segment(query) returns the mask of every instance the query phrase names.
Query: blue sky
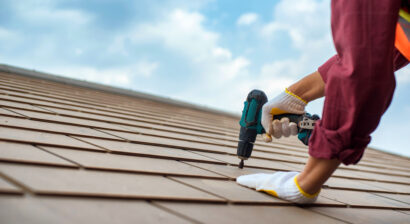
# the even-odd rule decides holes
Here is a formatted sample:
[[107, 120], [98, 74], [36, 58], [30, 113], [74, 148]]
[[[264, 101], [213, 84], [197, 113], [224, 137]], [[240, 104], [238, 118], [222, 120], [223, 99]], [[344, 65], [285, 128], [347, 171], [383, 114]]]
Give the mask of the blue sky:
[[[87, 1], [77, 0], [24, 0], [20, 1], [2, 0], [0, 4], [0, 63], [8, 64], [52, 73], [74, 78], [96, 82], [168, 97], [236, 113], [241, 113], [244, 98], [251, 89], [258, 88], [264, 90], [270, 98], [281, 92], [284, 88], [313, 71], [335, 53], [331, 38], [330, 23], [330, 0], [302, 0], [298, 1], [284, 0], [275, 1], [213, 0], [184, 1], [180, 0], [91, 0]], [[406, 68], [396, 73], [398, 83], [393, 102], [373, 136], [371, 146], [397, 153], [410, 156], [408, 130], [410, 123], [410, 68]], [[323, 99], [310, 103], [307, 110], [314, 113], [322, 113]]]

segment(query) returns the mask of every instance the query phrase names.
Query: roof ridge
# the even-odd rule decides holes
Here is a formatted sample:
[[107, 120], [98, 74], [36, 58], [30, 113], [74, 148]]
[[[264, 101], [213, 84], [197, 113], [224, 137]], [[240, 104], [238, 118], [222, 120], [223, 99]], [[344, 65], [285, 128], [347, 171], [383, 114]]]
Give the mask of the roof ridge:
[[65, 77], [32, 69], [32, 70], [10, 65], [6, 64], [0, 64], [0, 72], [4, 72], [34, 78], [66, 84], [79, 87], [111, 93], [133, 97], [141, 98], [161, 103], [169, 104], [180, 107], [218, 114], [235, 118], [239, 118], [239, 114], [229, 112], [222, 110], [183, 101], [153, 94], [141, 92], [139, 91], [106, 85], [88, 81]]

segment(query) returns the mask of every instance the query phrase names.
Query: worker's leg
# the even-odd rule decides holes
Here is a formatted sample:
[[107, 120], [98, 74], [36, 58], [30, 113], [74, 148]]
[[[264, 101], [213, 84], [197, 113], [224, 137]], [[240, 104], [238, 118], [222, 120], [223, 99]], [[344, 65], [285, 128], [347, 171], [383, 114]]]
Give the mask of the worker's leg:
[[303, 172], [298, 175], [297, 179], [300, 186], [304, 191], [310, 194], [314, 194], [318, 192], [326, 181], [338, 167], [340, 165], [340, 161], [336, 159], [329, 160], [327, 159], [318, 159], [313, 157], [309, 157], [309, 160], [304, 168]]
[[[321, 187], [337, 168], [340, 164], [340, 161], [336, 159], [329, 160], [327, 159], [319, 159], [312, 157], [310, 157], [302, 173], [298, 175], [297, 179], [300, 186], [303, 190], [310, 194], [313, 194], [319, 191]], [[320, 76], [319, 72], [315, 72], [299, 81], [288, 88], [291, 91], [305, 99], [309, 102], [324, 95], [325, 84], [323, 80]], [[397, 49], [393, 49], [393, 59], [394, 71], [398, 70], [407, 65], [409, 62]], [[328, 61], [324, 67], [331, 67], [331, 65], [339, 60], [339, 57], [336, 55]], [[326, 70], [328, 68], [322, 68], [322, 70]]]
[[[327, 159], [319, 159], [312, 157], [310, 157], [302, 173], [298, 175], [297, 179], [300, 186], [304, 191], [310, 194], [313, 194], [319, 191], [321, 187], [337, 168], [340, 164], [340, 160], [334, 159], [329, 160]], [[325, 83], [319, 73], [320, 72], [315, 72], [305, 77], [288, 88], [292, 92], [309, 102], [321, 97], [324, 96]], [[394, 70], [397, 70], [405, 66], [409, 63], [405, 57], [396, 49], [394, 49], [393, 58]]]
[[400, 1], [380, 0], [376, 2], [372, 0], [332, 0], [332, 32], [336, 50], [338, 54], [318, 70], [325, 82], [326, 96], [322, 116], [322, 120], [318, 121], [311, 137], [309, 145], [309, 153], [312, 157], [324, 159], [337, 159], [346, 165], [358, 163], [366, 146], [370, 141], [370, 134], [376, 129], [383, 114], [389, 105], [395, 88], [394, 65], [394, 39]]

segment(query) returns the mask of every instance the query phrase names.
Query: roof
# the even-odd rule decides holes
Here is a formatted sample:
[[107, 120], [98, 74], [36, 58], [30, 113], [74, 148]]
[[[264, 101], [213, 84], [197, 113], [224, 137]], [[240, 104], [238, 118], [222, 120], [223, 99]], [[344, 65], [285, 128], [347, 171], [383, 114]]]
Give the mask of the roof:
[[257, 141], [251, 158], [246, 161], [244, 170], [239, 169], [236, 151], [239, 127], [238, 116], [177, 101], [119, 89], [54, 76], [3, 65], [0, 72], [0, 222], [8, 223], [136, 223], [266, 223], [408, 223], [410, 219], [410, 159], [369, 148], [357, 166], [341, 166], [325, 184], [317, 202], [312, 205], [302, 207], [235, 184], [235, 178], [240, 175], [261, 172], [272, 173], [276, 171], [301, 171], [307, 158], [307, 148], [295, 138], [285, 138], [269, 143]]

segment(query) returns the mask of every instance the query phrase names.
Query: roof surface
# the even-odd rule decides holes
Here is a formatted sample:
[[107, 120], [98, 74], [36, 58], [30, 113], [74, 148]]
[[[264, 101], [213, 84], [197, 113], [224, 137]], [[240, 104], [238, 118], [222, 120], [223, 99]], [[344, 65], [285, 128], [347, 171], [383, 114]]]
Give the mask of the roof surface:
[[326, 183], [316, 204], [302, 207], [238, 185], [234, 179], [240, 175], [261, 172], [272, 173], [276, 171], [301, 171], [308, 155], [307, 148], [294, 138], [284, 138], [268, 144], [258, 139], [251, 158], [247, 160], [243, 171], [237, 167], [236, 148], [239, 128], [238, 117], [177, 102], [127, 94], [96, 88], [102, 85], [91, 84], [87, 87], [30, 77], [25, 72], [0, 72], [0, 223], [230, 223], [410, 223], [410, 159], [368, 148], [361, 162], [355, 166], [341, 166]]

